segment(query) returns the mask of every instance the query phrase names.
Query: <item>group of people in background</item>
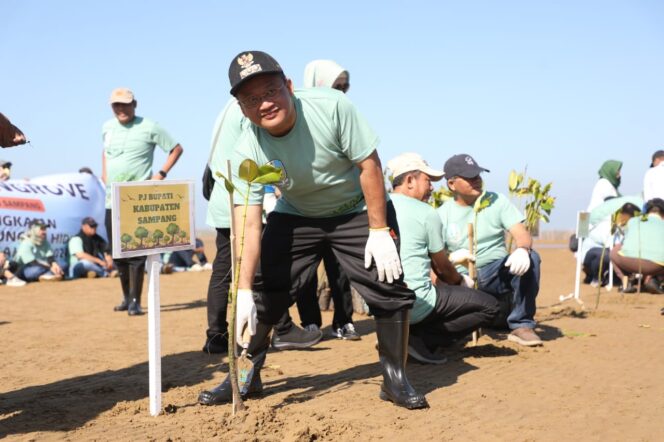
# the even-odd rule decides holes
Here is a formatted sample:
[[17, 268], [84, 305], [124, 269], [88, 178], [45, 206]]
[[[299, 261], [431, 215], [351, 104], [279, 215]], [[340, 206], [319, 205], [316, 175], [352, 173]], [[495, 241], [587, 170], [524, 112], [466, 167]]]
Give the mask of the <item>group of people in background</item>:
[[[317, 298], [319, 264], [324, 266], [334, 304], [331, 335], [346, 342], [362, 339], [354, 327], [351, 285], [361, 295], [376, 321], [377, 346], [383, 377], [379, 398], [409, 409], [429, 407], [425, 397], [410, 385], [404, 368], [408, 356], [424, 364], [443, 364], [447, 349], [481, 327], [508, 328], [507, 340], [526, 347], [543, 345], [534, 319], [540, 280], [540, 259], [521, 213], [505, 195], [486, 189], [481, 174], [490, 172], [467, 153], [449, 156], [441, 171], [431, 167], [418, 153], [405, 152], [386, 163], [391, 174], [391, 193], [386, 193], [377, 136], [345, 94], [350, 88], [350, 72], [331, 60], [317, 60], [306, 65], [304, 88], [296, 90], [276, 60], [262, 51], [245, 51], [234, 57], [228, 70], [232, 96], [214, 123], [208, 170], [226, 172], [228, 161], [236, 165], [247, 158], [280, 169], [281, 179], [270, 191], [259, 185], [251, 185], [248, 208], [241, 199], [231, 201], [222, 178], [213, 173], [203, 176], [209, 202], [206, 223], [216, 229], [216, 256], [208, 263], [200, 242], [194, 250], [175, 252], [164, 258], [164, 271], [212, 269], [207, 294], [207, 324], [203, 352], [226, 353], [231, 348], [245, 349], [255, 368], [242, 383], [241, 394], [246, 397], [263, 391], [260, 374], [270, 347], [279, 350], [309, 348], [323, 339], [321, 314]], [[81, 223], [81, 231], [69, 241], [69, 277], [120, 277], [122, 300], [113, 310], [140, 316], [145, 256], [112, 260], [111, 182], [164, 180], [183, 153], [183, 147], [154, 121], [136, 115], [137, 102], [131, 90], [119, 87], [111, 93], [110, 104], [115, 117], [103, 124], [102, 180], [107, 188], [105, 220], [108, 242], [96, 234], [97, 221], [87, 216]], [[643, 275], [645, 287], [661, 286], [664, 247], [663, 150], [653, 155], [652, 174], [646, 175], [650, 197], [644, 206], [624, 201], [619, 222], [609, 221], [609, 234], [619, 225], [624, 239], [609, 252], [618, 276]], [[17, 281], [60, 280], [66, 275], [54, 259], [46, 237], [46, 225], [34, 223], [21, 241], [14, 264], [0, 254], [0, 262], [8, 285], [19, 285]], [[231, 209], [237, 219], [246, 220], [243, 261], [238, 283], [236, 343], [228, 343], [228, 296], [231, 279]], [[608, 160], [602, 167], [588, 210], [597, 209], [614, 197], [618, 202], [621, 162]], [[221, 384], [202, 392], [197, 400], [204, 405], [228, 403], [233, 399], [228, 377]], [[588, 241], [583, 250], [588, 275], [598, 275], [597, 264], [609, 260]], [[436, 210], [429, 204], [434, 182], [443, 181], [453, 197]], [[153, 173], [154, 153], [158, 145], [167, 156], [159, 170]], [[297, 303], [302, 326], [295, 325], [287, 309]], [[606, 232], [606, 223], [596, 231], [603, 248]]]
[[[599, 171], [599, 179], [594, 187], [587, 210], [590, 214], [590, 229], [588, 237], [584, 239], [580, 254], [586, 276], [584, 283], [603, 286], [609, 283], [610, 277], [614, 276], [620, 281], [619, 290], [624, 293], [635, 293], [639, 287], [653, 294], [664, 294], [664, 150], [659, 150], [652, 154], [650, 167], [644, 177], [642, 197], [638, 195], [630, 196], [621, 195], [620, 189], [622, 161], [613, 160], [604, 161]], [[616, 275], [610, 275], [611, 266]]]

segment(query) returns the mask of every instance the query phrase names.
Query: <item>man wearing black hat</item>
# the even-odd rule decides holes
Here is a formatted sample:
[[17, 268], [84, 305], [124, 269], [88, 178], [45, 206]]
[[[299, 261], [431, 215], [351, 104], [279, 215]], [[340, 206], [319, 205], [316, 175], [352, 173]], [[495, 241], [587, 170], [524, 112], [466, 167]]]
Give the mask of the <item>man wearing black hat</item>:
[[[506, 323], [510, 329], [509, 340], [525, 346], [537, 346], [543, 343], [534, 330], [536, 325], [534, 318], [536, 307], [535, 300], [539, 290], [540, 272], [540, 257], [532, 248], [532, 238], [523, 223], [524, 217], [505, 195], [483, 190], [481, 173], [490, 171], [478, 165], [470, 155], [460, 154], [448, 159], [443, 168], [448, 187], [455, 197], [437, 210], [443, 224], [443, 237], [452, 262], [460, 272], [467, 272], [468, 261], [475, 261], [478, 273], [478, 289], [501, 299], [510, 300]], [[510, 231], [517, 248], [508, 255], [505, 243], [505, 231]], [[474, 224], [475, 252], [471, 254], [468, 239], [468, 224]]]
[[80, 232], [71, 238], [68, 244], [70, 278], [76, 278], [87, 277], [91, 278], [108, 276], [113, 267], [113, 261], [111, 255], [106, 252], [107, 246], [106, 241], [96, 233], [98, 224], [93, 217], [86, 217], [82, 220]]
[[646, 202], [656, 198], [664, 199], [664, 150], [657, 150], [652, 156], [650, 168], [646, 173], [644, 177], [643, 194], [644, 202]]
[[[232, 95], [236, 97], [245, 116], [252, 124], [244, 128], [235, 149], [233, 165], [234, 173], [244, 159], [251, 159], [259, 165], [270, 164], [282, 170], [282, 179], [278, 186], [282, 195], [269, 217], [261, 238], [262, 187], [254, 184], [250, 190], [237, 303], [237, 343], [242, 344], [242, 331], [246, 325], [252, 337], [246, 348], [255, 368], [241, 392], [244, 396], [262, 391], [260, 372], [266, 357], [271, 329], [293, 302], [296, 291], [308, 286], [325, 251], [332, 250], [351, 282], [366, 301], [375, 317], [383, 379], [380, 398], [410, 409], [428, 407], [426, 399], [415, 391], [406, 377], [405, 368], [407, 353], [409, 313], [416, 295], [404, 285], [397, 245], [399, 232], [393, 206], [387, 203], [381, 165], [376, 149], [379, 139], [344, 94], [333, 89], [317, 88], [294, 91], [291, 81], [272, 57], [260, 51], [246, 51], [233, 58], [229, 71]], [[232, 401], [229, 378], [215, 388], [201, 393], [199, 402], [210, 405]], [[240, 222], [245, 214], [242, 196], [236, 195], [235, 219]]]

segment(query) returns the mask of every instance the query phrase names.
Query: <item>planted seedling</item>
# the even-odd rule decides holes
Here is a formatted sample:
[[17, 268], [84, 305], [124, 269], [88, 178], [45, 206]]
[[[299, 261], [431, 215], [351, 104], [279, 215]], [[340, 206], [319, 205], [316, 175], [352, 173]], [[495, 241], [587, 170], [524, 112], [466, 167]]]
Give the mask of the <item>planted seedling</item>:
[[[240, 384], [250, 379], [253, 371], [253, 365], [247, 356], [245, 348], [237, 361], [235, 351], [231, 351], [232, 345], [234, 348], [236, 339], [237, 294], [243, 254], [246, 222], [246, 215], [249, 202], [250, 188], [252, 184], [267, 185], [281, 183], [284, 170], [270, 165], [257, 166], [254, 161], [247, 159], [240, 164], [238, 171], [239, 178], [246, 182], [246, 190], [244, 194], [233, 184], [230, 169], [230, 161], [227, 167], [228, 178], [221, 173], [217, 171], [216, 176], [224, 180], [224, 185], [230, 196], [231, 229], [232, 281], [229, 291], [229, 302], [231, 309], [231, 314], [229, 328], [229, 350], [228, 354], [229, 362], [229, 374], [231, 382], [233, 397], [233, 415], [245, 409], [240, 392]], [[244, 210], [240, 229], [239, 244], [239, 250], [236, 250], [233, 209], [233, 198], [236, 191], [242, 196]]]

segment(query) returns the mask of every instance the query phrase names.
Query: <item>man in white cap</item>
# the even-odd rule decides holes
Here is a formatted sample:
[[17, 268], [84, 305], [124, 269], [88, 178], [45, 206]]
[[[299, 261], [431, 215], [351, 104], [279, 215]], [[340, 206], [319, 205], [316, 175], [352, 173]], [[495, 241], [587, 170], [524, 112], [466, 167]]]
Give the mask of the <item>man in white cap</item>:
[[[102, 180], [106, 185], [106, 216], [105, 221], [108, 238], [109, 254], [112, 247], [111, 184], [115, 182], [125, 182], [149, 180], [163, 180], [182, 154], [183, 148], [162, 128], [154, 121], [136, 115], [137, 103], [132, 92], [124, 87], [113, 90], [109, 101], [115, 117], [104, 124], [102, 128], [104, 148], [102, 158]], [[130, 316], [143, 314], [140, 305], [146, 257], [142, 256], [115, 260], [122, 286], [123, 298], [120, 304], [113, 309], [116, 311], [127, 311]], [[163, 165], [156, 173], [152, 170], [156, 145], [168, 154]]]
[[[481, 173], [490, 171], [478, 165], [469, 154], [457, 154], [448, 159], [443, 168], [448, 187], [454, 195], [454, 200], [447, 202], [437, 210], [443, 225], [443, 237], [446, 248], [451, 253], [449, 258], [459, 271], [467, 274], [467, 269], [462, 265], [475, 260], [478, 273], [478, 289], [510, 303], [507, 324], [511, 332], [507, 339], [527, 347], [542, 345], [542, 341], [534, 331], [536, 324], [534, 320], [540, 277], [540, 257], [532, 248], [532, 239], [523, 222], [524, 217], [505, 195], [483, 190]], [[474, 225], [476, 248], [475, 253], [471, 253], [467, 233], [470, 222]], [[516, 248], [509, 254], [505, 244], [505, 230], [513, 236]]]
[[[460, 274], [448, 259], [442, 236], [442, 224], [434, 208], [427, 203], [433, 190], [432, 182], [439, 181], [443, 176], [443, 172], [433, 169], [417, 153], [404, 153], [387, 162], [393, 177], [390, 198], [395, 208], [401, 233], [401, 247], [400, 252], [406, 285], [415, 291], [416, 299], [410, 318], [410, 333], [408, 351], [410, 356], [422, 363], [440, 364], [447, 361], [439, 350], [480, 327], [489, 326], [498, 312], [498, 302], [492, 296], [472, 289], [474, 282], [466, 275]], [[435, 277], [432, 281], [432, 271]]]

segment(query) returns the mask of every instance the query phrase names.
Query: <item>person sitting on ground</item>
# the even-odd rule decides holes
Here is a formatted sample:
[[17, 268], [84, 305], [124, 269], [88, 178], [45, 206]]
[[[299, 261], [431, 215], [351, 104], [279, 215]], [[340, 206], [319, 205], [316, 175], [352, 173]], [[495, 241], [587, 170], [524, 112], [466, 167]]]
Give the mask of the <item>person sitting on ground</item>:
[[98, 224], [94, 218], [90, 217], [86, 217], [82, 219], [80, 231], [70, 239], [68, 244], [69, 260], [69, 276], [74, 279], [84, 277], [92, 278], [99, 277], [107, 277], [113, 270], [113, 261], [111, 255], [106, 252], [107, 246], [106, 242], [101, 236], [96, 233]]
[[656, 198], [646, 202], [645, 216], [637, 216], [629, 220], [625, 228], [625, 235], [622, 245], [615, 246], [610, 254], [616, 273], [623, 281], [623, 292], [628, 293], [637, 291], [626, 282], [630, 274], [642, 274], [645, 289], [652, 293], [659, 294], [664, 294], [661, 285], [661, 280], [664, 276], [664, 200]]
[[[612, 230], [612, 214], [608, 214], [598, 222], [593, 223], [593, 216], [591, 213], [591, 226], [588, 237], [584, 239], [581, 255], [585, 276], [583, 283], [595, 286], [599, 285], [604, 286], [608, 284], [609, 278], [609, 248], [614, 241], [614, 233]], [[620, 211], [616, 220], [617, 228], [624, 226], [628, 220], [641, 210], [638, 206], [629, 202], [627, 202], [621, 206]], [[617, 198], [609, 197], [616, 201], [626, 201], [630, 197], [623, 197]], [[599, 276], [600, 266], [602, 270], [602, 277], [600, 282]], [[599, 206], [595, 209], [601, 210], [603, 206]]]
[[40, 221], [33, 221], [29, 226], [28, 230], [25, 234], [18, 247], [15, 259], [18, 265], [17, 277], [27, 282], [44, 281], [62, 281], [64, 272], [55, 259], [52, 247], [46, 238], [47, 234], [47, 225]]
[[195, 271], [211, 270], [212, 266], [208, 261], [204, 251], [204, 244], [202, 240], [196, 237], [195, 241], [196, 248], [188, 250], [179, 250], [171, 253], [166, 266], [172, 266], [172, 270], [176, 272], [189, 271]]
[[616, 197], [621, 195], [618, 190], [621, 180], [621, 174], [622, 162], [615, 160], [607, 160], [602, 165], [598, 172], [599, 178], [593, 189], [590, 202], [586, 211], [591, 211], [596, 207], [601, 204], [609, 197]]
[[15, 273], [18, 267], [16, 263], [10, 260], [6, 257], [5, 253], [0, 252], [0, 284], [4, 284], [8, 286], [18, 287], [23, 286], [27, 283], [26, 282], [17, 277]]
[[404, 153], [388, 162], [388, 167], [393, 173], [393, 191], [389, 196], [395, 207], [398, 223], [402, 232], [400, 253], [406, 285], [415, 291], [416, 299], [410, 317], [409, 355], [420, 362], [437, 364], [444, 363], [446, 359], [438, 350], [477, 329], [491, 324], [499, 310], [499, 304], [493, 296], [472, 289], [474, 281], [466, 275], [460, 275], [445, 253], [442, 235], [443, 227], [435, 209], [427, 203], [433, 190], [432, 182], [442, 179], [443, 172], [432, 169], [417, 153]]
[[[476, 262], [478, 277], [478, 289], [499, 298], [512, 301], [506, 321], [511, 332], [507, 339], [527, 347], [542, 345], [542, 341], [534, 330], [536, 324], [534, 318], [540, 278], [540, 257], [532, 248], [532, 239], [523, 222], [524, 217], [505, 195], [483, 191], [481, 172], [490, 172], [479, 165], [469, 154], [458, 154], [448, 159], [443, 167], [448, 188], [453, 192], [453, 198], [437, 209], [443, 225], [443, 236], [447, 250], [451, 253], [450, 260], [460, 272], [468, 273], [462, 264], [471, 260]], [[467, 236], [469, 222], [474, 225], [475, 252], [471, 254]], [[505, 230], [510, 233], [516, 244], [516, 249], [509, 254], [505, 242]], [[499, 317], [501, 325], [505, 322]]]

